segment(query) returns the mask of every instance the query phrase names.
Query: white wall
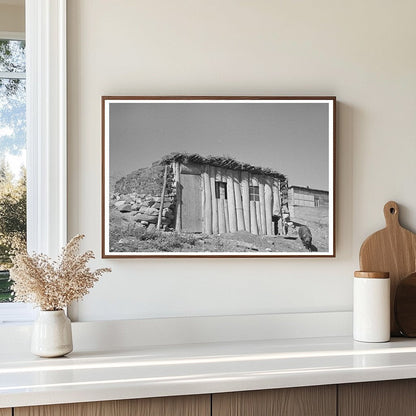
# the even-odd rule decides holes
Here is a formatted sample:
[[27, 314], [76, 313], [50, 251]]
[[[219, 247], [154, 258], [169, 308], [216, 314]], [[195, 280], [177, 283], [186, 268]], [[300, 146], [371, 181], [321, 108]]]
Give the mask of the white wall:
[[101, 228], [100, 221], [100, 95], [336, 95], [338, 99], [337, 204], [337, 257], [332, 259], [140, 259], [100, 260], [94, 263], [113, 267], [113, 273], [104, 277], [73, 313], [73, 317], [84, 320], [231, 314], [277, 313], [350, 310], [352, 305], [351, 278], [358, 265], [358, 253], [361, 242], [370, 233], [384, 226], [382, 207], [390, 198], [401, 204], [401, 222], [416, 231], [416, 48], [415, 1], [392, 2], [387, 0], [315, 1], [180, 0], [155, 2], [139, 0], [69, 0], [68, 5], [69, 236], [81, 232], [86, 234], [84, 248], [91, 248], [100, 257]]
[[19, 5], [4, 4], [0, 4], [0, 32], [25, 32], [25, 12], [23, 4]]

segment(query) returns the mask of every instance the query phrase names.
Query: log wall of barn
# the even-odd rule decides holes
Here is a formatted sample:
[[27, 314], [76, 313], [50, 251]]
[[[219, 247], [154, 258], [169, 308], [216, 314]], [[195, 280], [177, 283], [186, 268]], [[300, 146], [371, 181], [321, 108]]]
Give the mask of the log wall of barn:
[[[287, 186], [281, 186], [281, 182], [273, 177], [206, 165], [202, 166], [187, 164], [180, 164], [175, 161], [174, 170], [176, 174], [175, 180], [177, 184], [176, 188], [185, 193], [188, 189], [182, 189], [180, 185], [182, 175], [193, 174], [199, 174], [201, 178], [201, 195], [194, 197], [202, 199], [202, 231], [207, 234], [230, 233], [241, 231], [245, 231], [258, 235], [275, 235], [275, 228], [273, 222], [273, 216], [282, 217], [282, 209], [281, 202], [283, 189], [287, 189]], [[181, 229], [181, 211], [178, 204], [177, 219], [177, 230]], [[216, 183], [221, 183], [225, 197], [217, 197], [218, 189]], [[258, 191], [258, 197], [250, 197], [250, 187], [256, 187]]]

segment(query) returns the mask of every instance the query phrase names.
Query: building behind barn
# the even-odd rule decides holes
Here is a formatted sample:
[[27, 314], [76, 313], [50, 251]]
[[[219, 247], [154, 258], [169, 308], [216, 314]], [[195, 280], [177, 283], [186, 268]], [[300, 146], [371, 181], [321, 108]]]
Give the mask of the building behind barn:
[[324, 190], [320, 190], [307, 187], [295, 186], [290, 186], [288, 189], [288, 200], [290, 213], [291, 217], [297, 217], [296, 213], [297, 207], [311, 207], [309, 208], [328, 207], [329, 205], [329, 192]]

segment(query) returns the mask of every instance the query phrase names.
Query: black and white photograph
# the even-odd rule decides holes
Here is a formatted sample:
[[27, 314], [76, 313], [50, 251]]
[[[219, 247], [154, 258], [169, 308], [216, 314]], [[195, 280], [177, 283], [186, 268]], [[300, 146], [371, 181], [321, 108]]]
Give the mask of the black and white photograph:
[[199, 257], [335, 257], [334, 233], [335, 97], [102, 97], [103, 137], [102, 235], [103, 257]]

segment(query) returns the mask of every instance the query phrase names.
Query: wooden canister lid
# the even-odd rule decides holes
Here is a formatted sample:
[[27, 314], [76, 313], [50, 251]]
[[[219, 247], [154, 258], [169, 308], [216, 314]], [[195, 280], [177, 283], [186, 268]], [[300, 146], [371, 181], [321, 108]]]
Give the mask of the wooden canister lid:
[[354, 277], [359, 278], [380, 278], [384, 279], [389, 278], [389, 272], [371, 271], [372, 272], [362, 271], [355, 271], [354, 273]]

